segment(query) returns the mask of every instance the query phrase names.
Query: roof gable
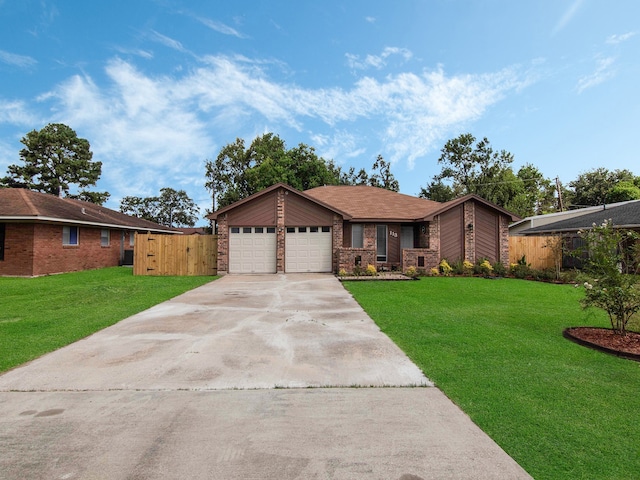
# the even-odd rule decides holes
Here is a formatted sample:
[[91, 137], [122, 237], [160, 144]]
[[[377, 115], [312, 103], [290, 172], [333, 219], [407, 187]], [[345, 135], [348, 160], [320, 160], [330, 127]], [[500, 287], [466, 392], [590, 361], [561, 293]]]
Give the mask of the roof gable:
[[487, 207], [497, 211], [500, 213], [509, 217], [511, 221], [515, 221], [521, 218], [503, 208], [475, 194], [468, 194], [450, 201], [439, 204], [440, 208], [435, 209], [425, 216], [424, 221], [432, 221], [434, 217], [443, 213], [452, 208], [471, 200], [475, 201]]
[[302, 192], [283, 183], [277, 183], [252, 195], [227, 206], [223, 207], [205, 217], [215, 221], [220, 215], [244, 205], [272, 192], [280, 188], [312, 202], [318, 205], [342, 216], [346, 219], [350, 218], [350, 215], [346, 212], [334, 206], [312, 196], [307, 193], [310, 191]]
[[0, 220], [11, 221], [17, 221], [60, 222], [76, 224], [117, 227], [140, 230], [163, 231], [169, 233], [177, 233], [174, 229], [160, 225], [154, 222], [127, 215], [93, 203], [67, 198], [62, 198], [52, 195], [19, 188], [0, 189]]

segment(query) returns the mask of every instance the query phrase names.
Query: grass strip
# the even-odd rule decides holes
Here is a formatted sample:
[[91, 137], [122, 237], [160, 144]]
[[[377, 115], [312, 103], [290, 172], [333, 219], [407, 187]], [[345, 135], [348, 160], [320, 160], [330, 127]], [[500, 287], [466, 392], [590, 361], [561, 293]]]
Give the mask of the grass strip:
[[133, 276], [131, 268], [121, 267], [109, 268], [33, 278], [16, 278], [0, 277], [0, 373], [76, 341], [141, 311], [213, 280], [218, 277], [171, 277]]
[[571, 286], [540, 283], [513, 279], [451, 278], [433, 277], [414, 282], [344, 282], [345, 286], [385, 333], [394, 340], [437, 386], [469, 415], [474, 422], [536, 479], [636, 479], [640, 471], [640, 363], [618, 358], [577, 345], [563, 338], [561, 334], [565, 327], [587, 325], [608, 327], [609, 323], [603, 312], [582, 310], [578, 302], [584, 292]]

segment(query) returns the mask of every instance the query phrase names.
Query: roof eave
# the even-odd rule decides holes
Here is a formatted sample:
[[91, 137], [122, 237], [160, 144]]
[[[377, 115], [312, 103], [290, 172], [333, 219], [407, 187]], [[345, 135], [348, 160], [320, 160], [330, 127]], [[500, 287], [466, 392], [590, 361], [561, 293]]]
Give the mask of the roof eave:
[[118, 224], [86, 221], [82, 221], [71, 219], [51, 217], [41, 216], [0, 216], [0, 221], [7, 222], [20, 222], [47, 223], [70, 224], [83, 225], [104, 228], [109, 228], [140, 231], [138, 230], [151, 231], [157, 233], [182, 234], [182, 232], [176, 230], [150, 227], [144, 226], [122, 225]]

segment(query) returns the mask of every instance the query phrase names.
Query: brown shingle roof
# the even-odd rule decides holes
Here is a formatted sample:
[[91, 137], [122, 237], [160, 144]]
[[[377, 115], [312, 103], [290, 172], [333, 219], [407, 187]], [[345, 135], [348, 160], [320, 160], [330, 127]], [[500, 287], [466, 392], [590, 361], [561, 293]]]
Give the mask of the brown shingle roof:
[[441, 203], [394, 192], [381, 188], [369, 186], [324, 186], [307, 190], [303, 193], [326, 204], [331, 205], [351, 215], [354, 221], [415, 221], [426, 217], [429, 213], [442, 207]]
[[51, 195], [17, 188], [0, 189], [0, 221], [32, 221], [73, 223], [99, 226], [120, 227], [127, 229], [162, 231], [174, 234], [175, 230], [150, 221], [127, 215], [92, 203], [66, 198], [61, 198]]

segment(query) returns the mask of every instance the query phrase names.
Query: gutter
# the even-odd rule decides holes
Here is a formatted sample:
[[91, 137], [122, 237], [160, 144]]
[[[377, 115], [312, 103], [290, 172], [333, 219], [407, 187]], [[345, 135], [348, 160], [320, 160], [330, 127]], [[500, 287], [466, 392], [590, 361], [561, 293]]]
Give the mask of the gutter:
[[52, 217], [30, 216], [0, 216], [0, 221], [7, 222], [30, 222], [53, 223], [64, 224], [83, 225], [104, 228], [108, 228], [139, 231], [148, 231], [156, 233], [183, 234], [180, 231], [140, 226], [122, 225], [106, 223], [85, 221], [67, 219], [63, 219]]

